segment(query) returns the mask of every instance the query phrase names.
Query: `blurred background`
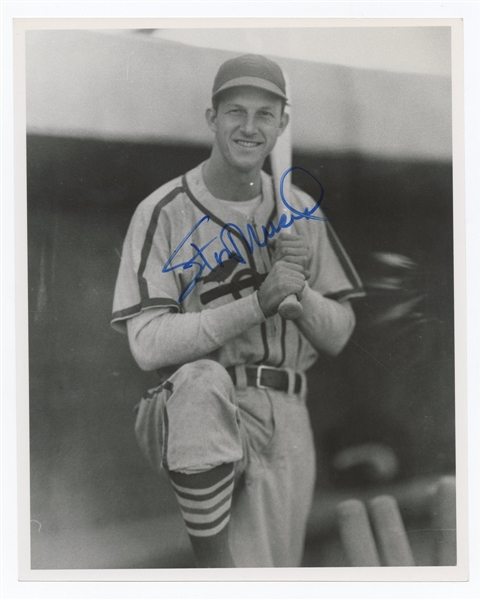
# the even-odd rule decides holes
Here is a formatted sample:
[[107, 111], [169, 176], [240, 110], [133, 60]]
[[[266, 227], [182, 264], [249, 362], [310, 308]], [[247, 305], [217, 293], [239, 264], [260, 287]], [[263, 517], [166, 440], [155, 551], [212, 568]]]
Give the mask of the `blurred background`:
[[[141, 373], [130, 354], [126, 339], [109, 327], [113, 293], [124, 235], [137, 204], [157, 187], [193, 167], [209, 156], [212, 138], [203, 118], [215, 74], [221, 62], [239, 53], [258, 52], [276, 59], [289, 76], [292, 92], [294, 164], [311, 172], [324, 185], [326, 212], [365, 283], [368, 295], [354, 304], [359, 323], [351, 341], [337, 360], [322, 356], [309, 373], [309, 402], [318, 450], [318, 485], [306, 542], [304, 566], [338, 566], [346, 564], [336, 534], [335, 506], [344, 499], [387, 492], [397, 497], [418, 564], [431, 564], [428, 516], [433, 487], [440, 475], [455, 472], [453, 273], [450, 37], [448, 28], [359, 28], [321, 29], [205, 29], [28, 31], [26, 37], [27, 137], [27, 177], [29, 278], [30, 441], [32, 569], [193, 567], [187, 535], [169, 486], [152, 472], [138, 451], [133, 430], [133, 408], [146, 388], [156, 383], [156, 373]], [[294, 174], [294, 182], [315, 195], [311, 179]]]

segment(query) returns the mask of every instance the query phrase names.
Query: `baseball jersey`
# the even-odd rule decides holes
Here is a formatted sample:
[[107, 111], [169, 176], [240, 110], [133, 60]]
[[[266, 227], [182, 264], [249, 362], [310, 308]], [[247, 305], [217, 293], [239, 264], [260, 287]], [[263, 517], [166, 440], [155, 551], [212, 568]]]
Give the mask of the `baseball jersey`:
[[[231, 303], [258, 290], [271, 268], [272, 244], [275, 238], [274, 228], [278, 222], [272, 177], [261, 172], [262, 201], [251, 217], [237, 210], [235, 202], [220, 202], [208, 191], [203, 180], [201, 164], [186, 174], [162, 186], [139, 204], [131, 221], [124, 244], [114, 298], [112, 327], [125, 332], [127, 319], [153, 308], [164, 308], [179, 313], [198, 312]], [[215, 360], [226, 367], [241, 364], [261, 364], [304, 371], [317, 360], [317, 352], [292, 321], [286, 321], [276, 314], [257, 326], [253, 327], [205, 357]], [[340, 301], [364, 295], [361, 282], [351, 262], [328, 221], [304, 219], [295, 220], [290, 229], [309, 240], [311, 252], [309, 286], [326, 297]], [[293, 185], [289, 203], [300, 211], [315, 207], [314, 199]], [[322, 211], [318, 210], [312, 215], [324, 217]]]

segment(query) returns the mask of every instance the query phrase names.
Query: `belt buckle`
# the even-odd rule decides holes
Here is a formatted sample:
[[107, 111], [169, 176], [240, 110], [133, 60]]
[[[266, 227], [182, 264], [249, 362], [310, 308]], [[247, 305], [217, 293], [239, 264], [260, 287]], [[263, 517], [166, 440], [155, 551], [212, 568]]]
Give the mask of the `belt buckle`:
[[292, 369], [288, 368], [284, 370], [287, 372], [288, 378], [288, 388], [286, 391], [288, 395], [295, 395], [296, 378], [297, 372]]
[[[307, 382], [306, 377], [304, 372], [297, 371], [288, 368], [284, 370], [288, 373], [288, 387], [287, 394], [292, 395], [298, 396], [302, 398], [306, 395], [307, 389]], [[296, 384], [297, 376], [299, 376], [301, 381], [300, 389], [296, 393]]]
[[265, 365], [260, 365], [257, 367], [256, 382], [256, 387], [262, 389], [271, 389], [269, 386], [263, 385], [261, 383], [262, 370], [264, 369], [277, 370], [273, 368]]
[[301, 398], [305, 398], [307, 393], [307, 380], [306, 376], [304, 372], [299, 372], [299, 374], [301, 378], [301, 388], [298, 394]]

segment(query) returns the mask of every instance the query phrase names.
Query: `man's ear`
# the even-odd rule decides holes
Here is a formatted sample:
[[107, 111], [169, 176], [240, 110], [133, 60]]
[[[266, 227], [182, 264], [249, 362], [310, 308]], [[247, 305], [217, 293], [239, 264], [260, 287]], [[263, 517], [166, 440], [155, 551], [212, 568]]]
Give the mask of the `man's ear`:
[[285, 112], [284, 111], [281, 117], [281, 122], [279, 128], [278, 136], [280, 136], [285, 130], [289, 122], [289, 114]]
[[216, 132], [217, 128], [216, 120], [217, 114], [217, 113], [212, 107], [206, 109], [205, 115], [208, 126], [211, 131]]

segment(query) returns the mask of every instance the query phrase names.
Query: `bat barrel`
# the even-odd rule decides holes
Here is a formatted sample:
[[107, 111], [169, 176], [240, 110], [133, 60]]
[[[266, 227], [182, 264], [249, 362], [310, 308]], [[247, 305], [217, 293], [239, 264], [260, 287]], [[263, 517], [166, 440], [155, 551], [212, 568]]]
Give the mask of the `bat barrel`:
[[380, 566], [379, 556], [376, 549], [375, 542], [371, 529], [366, 508], [362, 501], [354, 499], [350, 499], [339, 504], [337, 508], [337, 513], [341, 540], [343, 548], [350, 566]]
[[414, 566], [415, 562], [396, 500], [391, 496], [384, 495], [376, 497], [369, 502], [370, 513], [372, 520], [374, 531], [383, 560], [387, 566]]
[[[289, 191], [291, 187], [292, 148], [292, 126], [290, 120], [283, 133], [278, 139], [270, 155], [270, 161], [274, 183], [277, 208], [277, 213], [279, 217], [283, 213], [290, 214], [282, 200], [281, 189], [281, 181], [286, 199], [289, 200]], [[282, 318], [289, 320], [293, 320], [299, 318], [302, 314], [303, 309], [301, 304], [293, 293], [286, 298], [279, 306], [278, 311]], [[290, 87], [288, 77], [284, 72], [287, 96], [290, 97]], [[289, 106], [285, 106], [285, 111], [291, 118]]]

